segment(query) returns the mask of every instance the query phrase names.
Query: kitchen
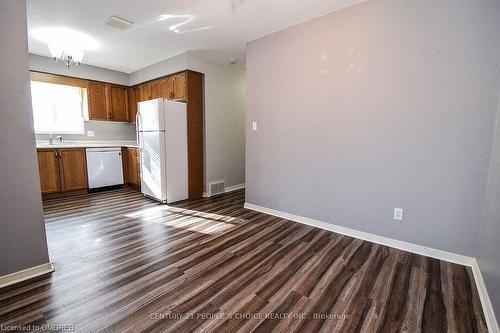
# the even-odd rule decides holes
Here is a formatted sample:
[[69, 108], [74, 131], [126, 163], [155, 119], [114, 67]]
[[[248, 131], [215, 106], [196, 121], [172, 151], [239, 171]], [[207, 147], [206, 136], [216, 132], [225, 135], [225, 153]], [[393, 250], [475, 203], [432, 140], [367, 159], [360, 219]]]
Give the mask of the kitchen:
[[[85, 192], [119, 187], [123, 185], [141, 189], [141, 151], [135, 138], [135, 127], [138, 110], [138, 103], [159, 98], [178, 102], [186, 105], [187, 118], [186, 122], [187, 160], [189, 196], [183, 199], [194, 199], [202, 197], [204, 192], [203, 175], [203, 74], [192, 71], [176, 73], [133, 86], [127, 86], [106, 82], [95, 81], [31, 71], [31, 79], [35, 127], [37, 134], [37, 151], [41, 190], [44, 199], [76, 194]], [[119, 140], [73, 140], [74, 135], [92, 138], [95, 134], [95, 130], [88, 130], [94, 122], [106, 122], [110, 126], [121, 125], [124, 136]], [[81, 113], [80, 125], [73, 126], [74, 119], [66, 120], [73, 104], [77, 109], [79, 104], [69, 100], [62, 104], [59, 96], [70, 96], [75, 90], [80, 92], [81, 102]], [[66, 119], [64, 124], [45, 121], [48, 113], [55, 119]], [[72, 111], [75, 119], [80, 117], [78, 111]], [[82, 133], [82, 121], [86, 124], [86, 132]], [[66, 140], [65, 133], [71, 138]]]
[[133, 1], [111, 0], [0, 0], [0, 153], [0, 331], [153, 332], [456, 332], [500, 332], [497, 319], [500, 307], [500, 108], [500, 42], [500, 11], [499, 0], [402, 1], [398, 0], [251, 0]]

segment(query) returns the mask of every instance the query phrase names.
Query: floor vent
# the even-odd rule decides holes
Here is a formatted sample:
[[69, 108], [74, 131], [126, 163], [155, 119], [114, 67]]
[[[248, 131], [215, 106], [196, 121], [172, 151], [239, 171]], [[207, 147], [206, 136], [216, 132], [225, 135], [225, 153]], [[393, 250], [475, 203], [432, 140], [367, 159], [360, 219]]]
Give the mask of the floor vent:
[[223, 181], [219, 182], [214, 182], [209, 184], [209, 196], [213, 196], [219, 194], [221, 194], [225, 192], [225, 182]]

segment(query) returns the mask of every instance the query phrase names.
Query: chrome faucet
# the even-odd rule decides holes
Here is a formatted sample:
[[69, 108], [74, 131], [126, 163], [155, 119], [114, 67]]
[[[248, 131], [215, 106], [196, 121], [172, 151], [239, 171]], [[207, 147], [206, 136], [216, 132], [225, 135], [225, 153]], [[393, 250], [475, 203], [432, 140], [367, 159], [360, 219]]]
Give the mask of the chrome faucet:
[[[54, 139], [53, 134], [49, 134], [49, 145], [55, 144], [54, 143]], [[63, 138], [60, 134], [58, 137], [57, 135], [55, 139], [60, 143], [62, 143], [63, 139]]]

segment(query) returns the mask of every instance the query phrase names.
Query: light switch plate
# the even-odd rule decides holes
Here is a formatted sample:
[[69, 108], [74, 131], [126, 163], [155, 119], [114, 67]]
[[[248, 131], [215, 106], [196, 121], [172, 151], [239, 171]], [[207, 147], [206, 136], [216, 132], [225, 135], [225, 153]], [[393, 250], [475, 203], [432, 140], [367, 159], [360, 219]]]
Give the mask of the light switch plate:
[[394, 220], [402, 221], [403, 219], [403, 214], [404, 210], [401, 208], [394, 208]]
[[257, 130], [257, 122], [252, 122], [252, 130], [255, 131]]
[[87, 136], [90, 137], [94, 137], [94, 131], [89, 130], [88, 132], [87, 130]]

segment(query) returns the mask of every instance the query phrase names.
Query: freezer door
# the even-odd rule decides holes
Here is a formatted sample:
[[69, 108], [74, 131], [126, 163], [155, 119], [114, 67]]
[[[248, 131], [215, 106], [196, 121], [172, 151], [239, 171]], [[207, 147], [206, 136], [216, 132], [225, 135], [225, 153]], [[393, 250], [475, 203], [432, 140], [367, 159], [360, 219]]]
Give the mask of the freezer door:
[[186, 104], [177, 102], [169, 102], [165, 104], [167, 112], [165, 114], [167, 128], [166, 135], [166, 149], [167, 167], [166, 171], [167, 179], [167, 203], [188, 199], [188, 158], [187, 135], [187, 119]]
[[138, 103], [139, 111], [138, 109], [137, 121], [138, 131], [156, 131], [165, 129], [164, 106], [163, 99], [156, 99]]
[[166, 180], [165, 169], [166, 165], [165, 146], [165, 133], [162, 131], [157, 131], [155, 132], [140, 132], [139, 135], [140, 156], [141, 164], [140, 170], [141, 176], [141, 190], [143, 194], [162, 202], [166, 202]]

